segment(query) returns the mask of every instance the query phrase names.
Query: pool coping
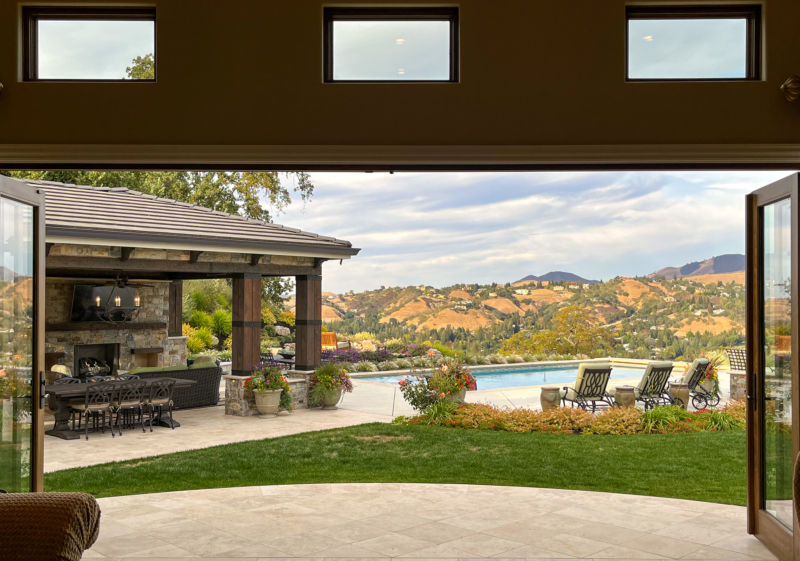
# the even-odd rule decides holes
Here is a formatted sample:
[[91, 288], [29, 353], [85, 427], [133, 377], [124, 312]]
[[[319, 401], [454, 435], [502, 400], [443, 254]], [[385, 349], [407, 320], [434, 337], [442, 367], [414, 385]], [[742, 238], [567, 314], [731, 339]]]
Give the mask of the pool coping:
[[[518, 368], [530, 367], [534, 366], [538, 367], [561, 366], [574, 366], [583, 363], [594, 363], [611, 362], [623, 363], [638, 364], [636, 359], [626, 359], [598, 358], [596, 359], [568, 360], [562, 361], [548, 361], [526, 362], [507, 364], [475, 365], [468, 366], [470, 371], [483, 370]], [[405, 374], [409, 374], [415, 371], [420, 371], [431, 370], [428, 367], [413, 369], [405, 369], [386, 371], [349, 373], [351, 378], [369, 378], [395, 376]], [[645, 366], [649, 361], [641, 360], [642, 366]]]

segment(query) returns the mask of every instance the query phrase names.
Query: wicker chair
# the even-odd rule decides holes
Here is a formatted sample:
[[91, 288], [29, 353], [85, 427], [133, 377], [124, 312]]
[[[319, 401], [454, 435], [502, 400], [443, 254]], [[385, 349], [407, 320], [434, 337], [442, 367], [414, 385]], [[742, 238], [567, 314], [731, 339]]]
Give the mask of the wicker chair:
[[569, 401], [572, 407], [577, 406], [587, 411], [590, 407], [593, 412], [599, 407], [609, 407], [613, 405], [612, 397], [606, 390], [613, 367], [607, 363], [590, 364], [584, 363], [580, 365], [576, 380], [575, 387], [565, 387], [559, 391], [563, 407]]
[[90, 548], [98, 538], [101, 512], [97, 503], [91, 495], [83, 493], [17, 493], [13, 494], [0, 494], [0, 557], [5, 561], [80, 561], [85, 550]]

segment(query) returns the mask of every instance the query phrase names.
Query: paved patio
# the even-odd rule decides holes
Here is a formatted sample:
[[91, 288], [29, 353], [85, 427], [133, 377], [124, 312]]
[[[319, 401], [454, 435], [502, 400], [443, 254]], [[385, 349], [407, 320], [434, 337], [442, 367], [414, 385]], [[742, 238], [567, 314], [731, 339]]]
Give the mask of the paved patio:
[[85, 559], [270, 559], [277, 558], [386, 560], [391, 558], [444, 559], [492, 558], [497, 559], [552, 559], [583, 558], [600, 559], [775, 560], [765, 547], [745, 531], [745, 508], [681, 500], [604, 493], [526, 488], [457, 485], [392, 484], [326, 484], [215, 489], [99, 499], [102, 509], [101, 536]]
[[118, 461], [238, 442], [280, 437], [305, 432], [337, 428], [375, 422], [391, 422], [390, 416], [347, 410], [329, 411], [301, 409], [290, 414], [285, 412], [273, 419], [262, 419], [256, 416], [248, 417], [234, 417], [224, 415], [224, 406], [174, 411], [174, 418], [182, 425], [178, 428], [154, 427], [152, 434], [148, 427], [143, 434], [140, 428], [123, 430], [121, 438], [118, 433], [113, 439], [109, 430], [104, 433], [90, 432], [88, 442], [83, 438], [69, 441], [50, 436], [45, 436], [44, 472]]

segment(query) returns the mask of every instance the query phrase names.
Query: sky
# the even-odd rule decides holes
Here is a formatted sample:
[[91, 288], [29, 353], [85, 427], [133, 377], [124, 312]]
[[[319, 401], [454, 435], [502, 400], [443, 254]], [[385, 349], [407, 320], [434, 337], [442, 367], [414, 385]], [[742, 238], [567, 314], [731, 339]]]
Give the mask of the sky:
[[[744, 77], [746, 73], [746, 23], [744, 19], [630, 20], [629, 25], [629, 75], [633, 78], [719, 78]], [[447, 21], [339, 21], [334, 24], [334, 79], [395, 80], [447, 80], [449, 76], [450, 27]], [[154, 52], [154, 23], [146, 21], [40, 21], [39, 26], [39, 77], [45, 79], [104, 79], [125, 77], [125, 70], [134, 58]]]
[[277, 223], [349, 241], [362, 252], [350, 260], [324, 263], [322, 289], [336, 293], [421, 284], [439, 287], [460, 283], [504, 283], [553, 271], [569, 271], [592, 281], [647, 274], [668, 266], [678, 266], [723, 254], [744, 252], [744, 195], [785, 176], [790, 172], [720, 172], [430, 173], [311, 173], [315, 186], [312, 202], [294, 202], [285, 213], [274, 218]]

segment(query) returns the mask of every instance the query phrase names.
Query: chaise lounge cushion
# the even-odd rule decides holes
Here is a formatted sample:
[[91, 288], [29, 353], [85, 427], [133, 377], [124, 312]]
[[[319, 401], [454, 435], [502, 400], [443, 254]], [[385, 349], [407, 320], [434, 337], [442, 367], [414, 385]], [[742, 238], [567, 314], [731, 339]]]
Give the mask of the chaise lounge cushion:
[[699, 358], [694, 360], [692, 364], [686, 371], [681, 383], [688, 384], [690, 381], [697, 368], [700, 368], [702, 364], [703, 372], [708, 366], [709, 360], [705, 358]]
[[[600, 370], [609, 372], [609, 377], [613, 366], [609, 363], [583, 363], [580, 364], [574, 388], [579, 391], [583, 391], [584, 375], [587, 370], [594, 371]], [[575, 401], [578, 397], [576, 392], [572, 390], [567, 391], [562, 388], [559, 392], [561, 398], [565, 398], [569, 401]], [[602, 395], [598, 395], [596, 396], [584, 396], [584, 399], [588, 401], [602, 400], [605, 397]]]
[[0, 495], [0, 557], [5, 561], [78, 561], [82, 558], [83, 552], [94, 544], [98, 537], [101, 511], [98, 504], [91, 495], [83, 493], [16, 493]]

